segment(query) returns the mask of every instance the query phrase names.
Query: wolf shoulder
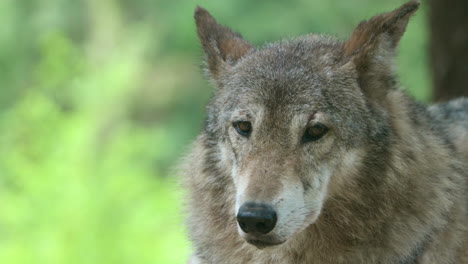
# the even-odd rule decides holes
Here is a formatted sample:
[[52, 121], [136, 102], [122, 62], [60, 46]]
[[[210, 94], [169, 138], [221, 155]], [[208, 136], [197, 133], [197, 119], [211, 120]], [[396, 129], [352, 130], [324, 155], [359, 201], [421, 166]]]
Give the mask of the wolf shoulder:
[[429, 106], [428, 109], [430, 114], [433, 119], [433, 127], [440, 129], [450, 142], [463, 157], [468, 161], [468, 98], [459, 98], [444, 103], [440, 103]]

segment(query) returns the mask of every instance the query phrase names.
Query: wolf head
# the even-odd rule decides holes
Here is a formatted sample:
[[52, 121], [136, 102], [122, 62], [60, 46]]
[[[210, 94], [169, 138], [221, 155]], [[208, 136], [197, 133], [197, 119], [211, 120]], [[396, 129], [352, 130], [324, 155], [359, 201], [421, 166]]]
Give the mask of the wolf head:
[[372, 153], [369, 146], [379, 149], [379, 144], [385, 144], [386, 109], [386, 95], [396, 87], [393, 66], [393, 57], [399, 41], [403, 34], [409, 19], [419, 6], [418, 1], [410, 1], [394, 11], [376, 16], [359, 24], [348, 40], [344, 42], [322, 35], [309, 35], [256, 48], [230, 29], [219, 24], [204, 8], [196, 7], [195, 18], [199, 37], [206, 56], [206, 73], [216, 86], [215, 96], [209, 106], [205, 133], [218, 150], [222, 167], [228, 168], [228, 172], [235, 186], [236, 200], [232, 213], [237, 217], [239, 234], [250, 243], [260, 248], [283, 243], [315, 222], [319, 216], [326, 201], [341, 191], [345, 191], [361, 167], [366, 165], [363, 159]]

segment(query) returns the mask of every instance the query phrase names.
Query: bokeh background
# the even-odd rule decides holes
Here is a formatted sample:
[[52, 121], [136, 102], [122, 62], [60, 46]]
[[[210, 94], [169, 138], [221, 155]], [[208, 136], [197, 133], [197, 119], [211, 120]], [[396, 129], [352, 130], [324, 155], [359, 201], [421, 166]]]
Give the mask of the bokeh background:
[[[390, 10], [402, 4], [405, 0], [292, 0], [288, 1], [214, 0], [185, 1], [135, 0], [1, 0], [0, 8], [0, 263], [30, 264], [48, 263], [86, 264], [145, 263], [170, 264], [185, 263], [190, 253], [190, 246], [184, 230], [182, 203], [183, 192], [177, 185], [177, 174], [173, 168], [200, 130], [203, 122], [204, 105], [209, 99], [212, 88], [204, 79], [199, 65], [202, 56], [193, 21], [193, 10], [197, 4], [206, 8], [222, 23], [242, 33], [244, 37], [257, 45], [283, 38], [312, 32], [331, 33], [345, 39], [359, 21], [380, 12]], [[397, 61], [403, 85], [419, 100], [426, 101], [431, 97], [427, 65], [427, 31], [425, 3], [411, 22], [402, 43]]]

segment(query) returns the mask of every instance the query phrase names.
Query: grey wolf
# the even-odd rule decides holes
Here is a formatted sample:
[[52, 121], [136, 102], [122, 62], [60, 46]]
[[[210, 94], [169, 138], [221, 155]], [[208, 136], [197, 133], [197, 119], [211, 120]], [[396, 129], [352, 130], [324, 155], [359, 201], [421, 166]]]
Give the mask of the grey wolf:
[[342, 41], [330, 36], [312, 34], [270, 44], [257, 48], [227, 27], [221, 25], [203, 8], [197, 7], [195, 11], [197, 30], [205, 56], [206, 74], [215, 86], [214, 96], [208, 106], [205, 126], [184, 163], [184, 185], [187, 190], [188, 228], [195, 252], [190, 263], [212, 264], [279, 263], [304, 263], [455, 264], [468, 263], [467, 221], [468, 99], [459, 99], [442, 105], [426, 106], [417, 102], [399, 88], [393, 62], [399, 42], [411, 16], [418, 8], [420, 2], [410, 1], [393, 11], [375, 16], [359, 24], [348, 40]]

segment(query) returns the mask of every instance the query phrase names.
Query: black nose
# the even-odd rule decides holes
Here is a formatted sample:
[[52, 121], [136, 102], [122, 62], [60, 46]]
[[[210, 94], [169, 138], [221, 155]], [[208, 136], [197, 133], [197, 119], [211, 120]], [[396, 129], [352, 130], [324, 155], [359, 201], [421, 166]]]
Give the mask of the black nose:
[[266, 234], [272, 230], [273, 230], [277, 221], [277, 216], [275, 212], [272, 207], [264, 204], [254, 203], [249, 202], [242, 205], [239, 210], [237, 216], [237, 220], [242, 230], [246, 233], [255, 233]]

